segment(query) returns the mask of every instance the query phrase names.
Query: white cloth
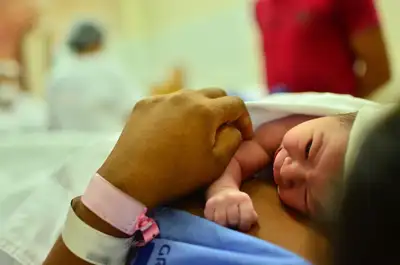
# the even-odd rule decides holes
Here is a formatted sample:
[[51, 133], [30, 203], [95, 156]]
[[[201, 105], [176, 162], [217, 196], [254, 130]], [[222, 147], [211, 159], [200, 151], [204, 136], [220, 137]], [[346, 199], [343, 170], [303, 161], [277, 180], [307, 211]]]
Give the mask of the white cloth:
[[104, 54], [87, 55], [79, 57], [74, 56], [65, 58], [63, 62], [59, 62], [51, 74], [49, 81], [47, 92], [47, 98], [50, 109], [50, 126], [53, 129], [88, 131], [113, 131], [120, 130], [123, 126], [133, 107], [135, 102], [141, 98], [140, 94], [142, 90], [127, 77], [122, 68], [111, 56]]
[[378, 125], [380, 121], [389, 115], [395, 105], [389, 104], [384, 106], [380, 105], [378, 106], [374, 106], [368, 105], [359, 110], [356, 118], [352, 128], [346, 154], [345, 161], [345, 175], [347, 178], [349, 171], [352, 167], [355, 159], [359, 154], [359, 150], [369, 132]]
[[263, 123], [271, 121], [295, 114], [322, 116], [341, 114], [353, 113], [366, 106], [380, 106], [380, 104], [348, 95], [340, 95], [329, 93], [318, 93], [308, 92], [310, 93], [288, 94], [273, 94], [257, 101], [251, 101], [246, 104], [251, 116], [254, 128], [256, 128]]
[[[39, 265], [44, 259], [60, 232], [67, 213], [70, 200], [83, 192], [92, 175], [104, 160], [116, 141], [118, 135], [75, 134], [71, 133], [61, 134], [35, 134], [11, 136], [1, 139], [0, 148], [0, 250], [11, 256], [22, 265]], [[326, 94], [307, 93], [299, 95], [286, 94], [269, 96], [262, 100], [246, 104], [256, 125], [292, 114], [328, 115], [342, 113], [354, 112], [366, 105], [376, 105], [375, 103], [351, 97]]]
[[22, 132], [43, 131], [48, 129], [48, 120], [47, 107], [45, 102], [26, 93], [19, 92], [19, 93], [15, 95], [12, 106], [9, 108], [0, 108], [0, 133], [8, 132], [9, 133]]
[[18, 265], [40, 265], [59, 234], [65, 220], [70, 200], [83, 192], [92, 175], [98, 168], [112, 149], [119, 135], [113, 134], [44, 133], [33, 134], [5, 135], [0, 142], [0, 264], [14, 264], [5, 259], [12, 257]]

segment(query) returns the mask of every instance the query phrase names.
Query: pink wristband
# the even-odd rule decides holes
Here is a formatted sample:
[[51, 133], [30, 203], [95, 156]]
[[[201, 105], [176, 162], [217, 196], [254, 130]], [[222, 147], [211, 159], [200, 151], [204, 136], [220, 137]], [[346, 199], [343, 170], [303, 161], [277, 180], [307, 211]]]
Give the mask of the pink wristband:
[[151, 240], [160, 233], [155, 221], [145, 215], [147, 211], [144, 205], [129, 196], [114, 186], [101, 176], [99, 174], [95, 174], [81, 199], [82, 202], [85, 206], [102, 219], [114, 227], [131, 236], [135, 234], [135, 238], [134, 238], [136, 245], [141, 246]]

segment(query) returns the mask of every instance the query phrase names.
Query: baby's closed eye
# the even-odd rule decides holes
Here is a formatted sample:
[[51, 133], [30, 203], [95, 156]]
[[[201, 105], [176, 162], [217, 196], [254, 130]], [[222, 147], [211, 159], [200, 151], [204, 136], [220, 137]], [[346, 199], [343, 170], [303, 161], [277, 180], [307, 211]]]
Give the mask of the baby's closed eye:
[[305, 158], [308, 159], [309, 157], [309, 156], [312, 146], [313, 141], [311, 140], [310, 140], [305, 147]]

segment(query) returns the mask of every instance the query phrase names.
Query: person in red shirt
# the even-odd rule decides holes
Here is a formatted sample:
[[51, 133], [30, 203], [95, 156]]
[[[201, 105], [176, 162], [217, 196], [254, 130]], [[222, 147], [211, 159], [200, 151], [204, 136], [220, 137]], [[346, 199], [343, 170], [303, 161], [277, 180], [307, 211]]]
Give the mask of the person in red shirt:
[[[376, 9], [373, 0], [256, 0], [256, 19], [262, 35], [263, 50], [265, 59], [266, 79], [271, 93], [283, 92], [304, 92], [309, 91], [348, 94], [360, 97], [367, 97], [390, 79], [390, 69], [388, 57]], [[362, 67], [362, 71], [356, 71], [357, 65]]]

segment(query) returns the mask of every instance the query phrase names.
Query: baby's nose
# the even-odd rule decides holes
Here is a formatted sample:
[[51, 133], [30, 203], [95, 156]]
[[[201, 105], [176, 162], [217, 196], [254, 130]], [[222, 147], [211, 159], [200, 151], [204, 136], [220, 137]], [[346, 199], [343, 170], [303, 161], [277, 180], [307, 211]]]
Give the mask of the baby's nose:
[[280, 182], [282, 183], [276, 183], [282, 188], [293, 188], [302, 185], [305, 181], [305, 176], [304, 171], [301, 166], [297, 161], [295, 161], [290, 157], [286, 157], [281, 168], [280, 173]]

